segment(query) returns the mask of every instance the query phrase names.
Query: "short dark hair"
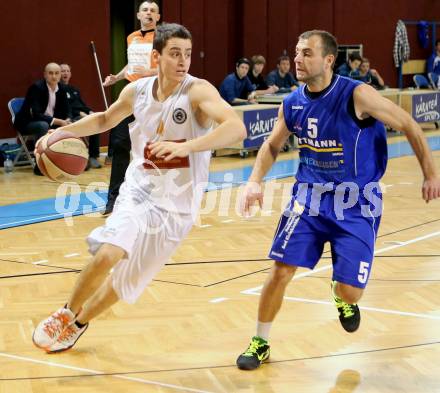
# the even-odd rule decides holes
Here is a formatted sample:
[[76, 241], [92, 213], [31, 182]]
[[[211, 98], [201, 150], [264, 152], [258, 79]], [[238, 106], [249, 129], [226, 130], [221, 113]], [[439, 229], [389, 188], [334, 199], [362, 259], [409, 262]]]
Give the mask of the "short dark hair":
[[359, 53], [360, 52], [352, 52], [351, 54], [350, 52], [348, 59], [352, 62], [357, 60], [361, 62], [362, 62], [362, 58]]
[[161, 54], [163, 49], [166, 45], [168, 40], [172, 38], [176, 38], [187, 39], [192, 42], [192, 36], [188, 29], [182, 25], [174, 23], [163, 23], [156, 28], [155, 35], [153, 43], [153, 49], [157, 50]]
[[236, 62], [236, 67], [238, 67], [242, 64], [247, 64], [250, 68], [251, 64], [250, 60], [245, 57], [243, 57], [239, 58]]
[[158, 1], [154, 0], [146, 0], [142, 1], [139, 5], [138, 12], [139, 10], [140, 12], [142, 4], [147, 3], [154, 4], [158, 7], [159, 11], [160, 9]]
[[279, 66], [281, 62], [284, 61], [289, 61], [290, 63], [290, 57], [286, 55], [283, 55], [279, 57], [277, 61], [277, 63]]
[[312, 30], [302, 33], [299, 37], [299, 39], [309, 39], [310, 37], [315, 35], [321, 37], [323, 57], [332, 54], [336, 60], [338, 50], [338, 46], [336, 38], [330, 33], [326, 31], [322, 30]]

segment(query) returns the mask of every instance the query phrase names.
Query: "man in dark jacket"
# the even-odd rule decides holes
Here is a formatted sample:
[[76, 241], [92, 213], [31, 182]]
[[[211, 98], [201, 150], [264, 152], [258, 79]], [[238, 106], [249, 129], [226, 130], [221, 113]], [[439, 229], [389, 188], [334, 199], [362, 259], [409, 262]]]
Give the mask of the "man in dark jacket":
[[[29, 87], [22, 107], [15, 117], [14, 125], [23, 135], [35, 135], [37, 139], [45, 135], [49, 129], [67, 125], [70, 123], [71, 115], [66, 89], [60, 82], [61, 72], [60, 66], [55, 63], [49, 63], [45, 66], [44, 73], [44, 79], [36, 82]], [[35, 174], [40, 174], [37, 165], [34, 169]]]
[[289, 56], [283, 55], [278, 58], [277, 65], [277, 69], [273, 70], [267, 75], [266, 82], [269, 87], [276, 85], [279, 88], [278, 93], [288, 93], [296, 89], [299, 85], [297, 81], [293, 75], [290, 71], [291, 65]]
[[26, 135], [34, 134], [39, 138], [47, 133], [48, 129], [66, 125], [70, 123], [71, 114], [66, 91], [64, 86], [60, 85], [61, 70], [59, 65], [55, 63], [50, 63], [46, 65], [44, 72], [44, 79], [36, 82], [28, 89], [22, 108], [16, 116], [14, 126], [22, 133]]
[[226, 77], [221, 84], [219, 90], [221, 97], [227, 102], [232, 105], [241, 105], [253, 103], [256, 103], [255, 98], [255, 88], [250, 81], [247, 75], [251, 64], [247, 58], [243, 57], [237, 60], [235, 72], [228, 75]]

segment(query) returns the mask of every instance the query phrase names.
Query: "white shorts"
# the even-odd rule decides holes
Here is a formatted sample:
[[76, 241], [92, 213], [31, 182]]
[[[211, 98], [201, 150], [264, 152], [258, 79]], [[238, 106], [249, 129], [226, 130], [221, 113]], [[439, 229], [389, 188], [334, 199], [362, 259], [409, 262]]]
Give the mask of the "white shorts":
[[146, 210], [131, 209], [128, 205], [116, 204], [114, 212], [107, 219], [105, 225], [94, 229], [87, 238], [90, 251], [94, 256], [102, 244], [107, 243], [117, 246], [125, 250], [126, 256], [115, 265], [112, 275], [112, 285], [119, 298], [129, 303], [134, 303], [142, 293], [145, 288], [166, 263], [193, 225], [192, 215], [182, 215], [170, 213], [151, 205]]

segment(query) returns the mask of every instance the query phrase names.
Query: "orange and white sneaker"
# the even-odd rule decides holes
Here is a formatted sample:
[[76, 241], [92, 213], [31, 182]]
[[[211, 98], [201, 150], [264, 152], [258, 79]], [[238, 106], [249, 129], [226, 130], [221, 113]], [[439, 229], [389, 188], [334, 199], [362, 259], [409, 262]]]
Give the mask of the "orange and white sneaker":
[[55, 344], [62, 333], [74, 320], [75, 316], [72, 311], [67, 308], [63, 307], [58, 310], [46, 319], [40, 322], [36, 328], [33, 333], [32, 339], [34, 344], [38, 347], [42, 349], [47, 350], [54, 344]]
[[77, 341], [86, 330], [88, 327], [88, 323], [82, 326], [83, 327], [78, 327], [76, 323], [74, 322], [67, 326], [61, 334], [58, 339], [53, 345], [48, 348], [46, 348], [46, 352], [51, 353], [56, 353], [60, 352], [65, 351], [73, 347]]

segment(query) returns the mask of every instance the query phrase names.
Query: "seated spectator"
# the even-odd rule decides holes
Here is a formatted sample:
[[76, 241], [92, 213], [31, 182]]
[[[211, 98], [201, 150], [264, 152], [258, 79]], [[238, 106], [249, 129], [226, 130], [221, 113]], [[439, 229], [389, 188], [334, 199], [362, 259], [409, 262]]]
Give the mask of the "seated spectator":
[[[72, 75], [70, 65], [65, 63], [60, 64], [61, 72], [61, 81], [66, 89], [69, 103], [72, 115], [72, 120], [76, 121], [92, 113], [92, 110], [86, 105], [82, 99], [79, 89], [69, 84]], [[89, 162], [86, 170], [89, 168], [100, 168], [102, 167], [98, 160], [99, 154], [99, 133], [88, 137]]]
[[[59, 65], [55, 63], [49, 63], [45, 66], [44, 73], [44, 79], [36, 82], [30, 86], [26, 94], [24, 102], [21, 109], [16, 115], [14, 125], [23, 135], [35, 135], [37, 139], [43, 136], [48, 132], [49, 128], [55, 128], [69, 124], [71, 117], [70, 107], [68, 103], [67, 93], [64, 85], [60, 84], [61, 70]], [[33, 172], [38, 175], [42, 175], [36, 165]]]
[[358, 52], [352, 52], [349, 56], [348, 61], [340, 66], [338, 68], [336, 72], [338, 74], [342, 76], [354, 78], [358, 78], [359, 76], [359, 71], [358, 69], [361, 63], [362, 59]]
[[277, 69], [270, 72], [267, 77], [266, 80], [268, 87], [276, 85], [279, 89], [279, 92], [289, 92], [295, 90], [299, 85], [292, 73], [290, 71], [290, 58], [287, 56], [281, 56], [278, 60], [277, 65]]
[[236, 63], [236, 68], [235, 72], [228, 75], [224, 80], [220, 86], [220, 94], [225, 101], [232, 105], [242, 105], [252, 103], [256, 103], [255, 98], [255, 89], [247, 76], [250, 66], [250, 61], [246, 58], [240, 58]]
[[426, 68], [427, 66], [427, 73], [434, 73], [440, 76], [440, 39], [437, 39], [435, 45], [435, 50], [433, 54], [427, 59]]
[[384, 89], [385, 85], [384, 81], [378, 72], [374, 69], [370, 69], [370, 61], [366, 58], [362, 58], [362, 61], [359, 67], [359, 75], [356, 79], [360, 80], [368, 84], [377, 89]]
[[262, 72], [266, 62], [264, 57], [261, 55], [256, 55], [251, 58], [251, 67], [248, 73], [248, 77], [255, 89], [256, 95], [272, 94], [277, 92], [280, 89], [275, 85], [268, 87], [264, 78], [262, 75]]

